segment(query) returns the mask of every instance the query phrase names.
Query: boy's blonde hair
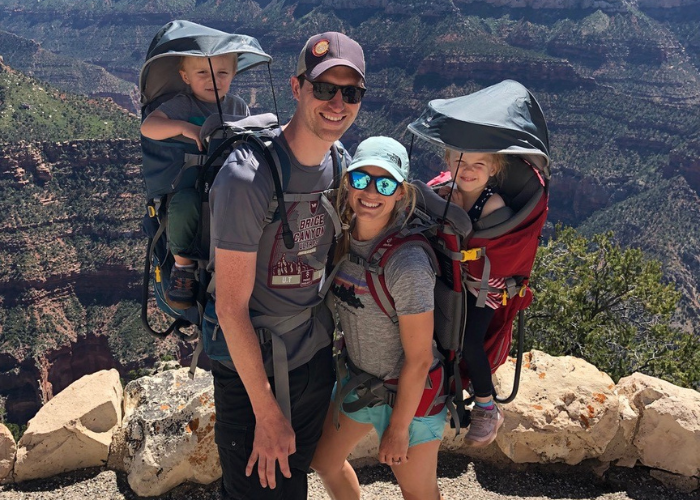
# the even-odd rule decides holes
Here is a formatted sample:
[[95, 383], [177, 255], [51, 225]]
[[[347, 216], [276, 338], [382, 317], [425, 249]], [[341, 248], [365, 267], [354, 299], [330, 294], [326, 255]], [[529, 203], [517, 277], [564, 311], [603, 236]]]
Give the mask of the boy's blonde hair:
[[[238, 53], [228, 53], [224, 54], [220, 54], [219, 56], [214, 56], [212, 57], [227, 56], [231, 56], [233, 65], [233, 72], [237, 74], [238, 57]], [[178, 71], [184, 71], [185, 63], [188, 60], [196, 59], [200, 59], [200, 57], [194, 56], [181, 56], [178, 67]]]
[[[494, 185], [501, 185], [505, 178], [506, 172], [506, 167], [508, 163], [508, 158], [506, 154], [492, 153], [485, 153], [490, 158], [495, 171], [492, 177]], [[446, 147], [444, 157], [445, 161], [449, 164], [452, 154], [459, 155], [461, 152], [447, 148]], [[489, 184], [491, 184], [490, 180]]]
[[[336, 210], [339, 215], [340, 221], [342, 225], [342, 235], [336, 247], [334, 258], [334, 263], [337, 263], [350, 249], [350, 235], [354, 221], [354, 212], [348, 203], [349, 183], [349, 175], [346, 171], [341, 181], [336, 198]], [[387, 227], [391, 226], [396, 220], [400, 213], [405, 213], [407, 221], [415, 210], [417, 197], [417, 190], [414, 185], [404, 180], [399, 186], [404, 192], [404, 196], [396, 202], [392, 215]]]

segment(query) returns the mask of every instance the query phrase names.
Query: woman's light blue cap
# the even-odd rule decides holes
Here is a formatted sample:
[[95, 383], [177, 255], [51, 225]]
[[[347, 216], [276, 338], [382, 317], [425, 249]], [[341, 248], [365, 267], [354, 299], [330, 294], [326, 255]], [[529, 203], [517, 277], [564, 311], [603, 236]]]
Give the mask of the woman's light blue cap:
[[385, 170], [395, 179], [400, 182], [407, 180], [409, 169], [409, 160], [407, 152], [404, 146], [393, 138], [381, 136], [375, 136], [362, 141], [358, 146], [352, 161], [347, 170], [352, 171], [365, 166], [376, 166]]

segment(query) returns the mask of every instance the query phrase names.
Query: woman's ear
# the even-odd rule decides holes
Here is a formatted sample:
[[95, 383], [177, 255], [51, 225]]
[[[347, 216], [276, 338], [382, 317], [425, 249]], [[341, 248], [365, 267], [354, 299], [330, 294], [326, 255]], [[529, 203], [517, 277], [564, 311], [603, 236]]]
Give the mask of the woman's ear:
[[396, 199], [397, 201], [401, 200], [405, 197], [406, 193], [406, 191], [402, 184], [400, 185], [397, 191], [398, 195]]

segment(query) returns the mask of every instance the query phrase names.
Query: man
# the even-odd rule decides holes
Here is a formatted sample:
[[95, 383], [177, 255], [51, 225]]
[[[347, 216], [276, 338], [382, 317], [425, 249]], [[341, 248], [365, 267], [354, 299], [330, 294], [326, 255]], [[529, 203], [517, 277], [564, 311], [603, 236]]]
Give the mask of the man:
[[[271, 170], [262, 157], [244, 145], [232, 152], [214, 182], [211, 193], [212, 227], [211, 236], [216, 276], [216, 312], [232, 362], [213, 362], [217, 420], [215, 433], [223, 472], [222, 488], [224, 499], [307, 499], [307, 472], [320, 435], [333, 383], [331, 344], [333, 317], [318, 297], [334, 232], [330, 215], [317, 198], [306, 202], [302, 197], [286, 206], [294, 241], [293, 249], [285, 246], [279, 222], [264, 223], [274, 191]], [[361, 45], [341, 33], [329, 32], [310, 37], [300, 55], [296, 73], [289, 82], [298, 108], [274, 140], [288, 156], [292, 170], [285, 192], [299, 194], [320, 192], [333, 186], [335, 169], [330, 148], [355, 121], [365, 89], [365, 63]], [[280, 377], [278, 357], [280, 342], [286, 352], [287, 368]], [[285, 417], [282, 390], [289, 387], [291, 422]], [[272, 339], [259, 337], [261, 324], [273, 331]], [[288, 383], [279, 383], [288, 376]]]

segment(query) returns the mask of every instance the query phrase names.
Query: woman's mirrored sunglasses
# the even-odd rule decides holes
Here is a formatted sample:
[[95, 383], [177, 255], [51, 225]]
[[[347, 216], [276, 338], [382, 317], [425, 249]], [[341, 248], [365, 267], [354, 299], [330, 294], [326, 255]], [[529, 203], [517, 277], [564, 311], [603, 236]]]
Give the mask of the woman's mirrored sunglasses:
[[[323, 101], [329, 101], [334, 98], [337, 92], [340, 90], [343, 102], [350, 104], [356, 104], [360, 103], [367, 89], [351, 85], [345, 86], [341, 86], [325, 82], [316, 82], [307, 80], [312, 85], [314, 98]], [[302, 75], [300, 79], [304, 78]]]
[[350, 183], [353, 188], [359, 190], [365, 190], [373, 180], [377, 191], [380, 195], [388, 196], [394, 195], [400, 183], [392, 177], [384, 176], [373, 176], [367, 173], [357, 170], [353, 171], [349, 172]]

